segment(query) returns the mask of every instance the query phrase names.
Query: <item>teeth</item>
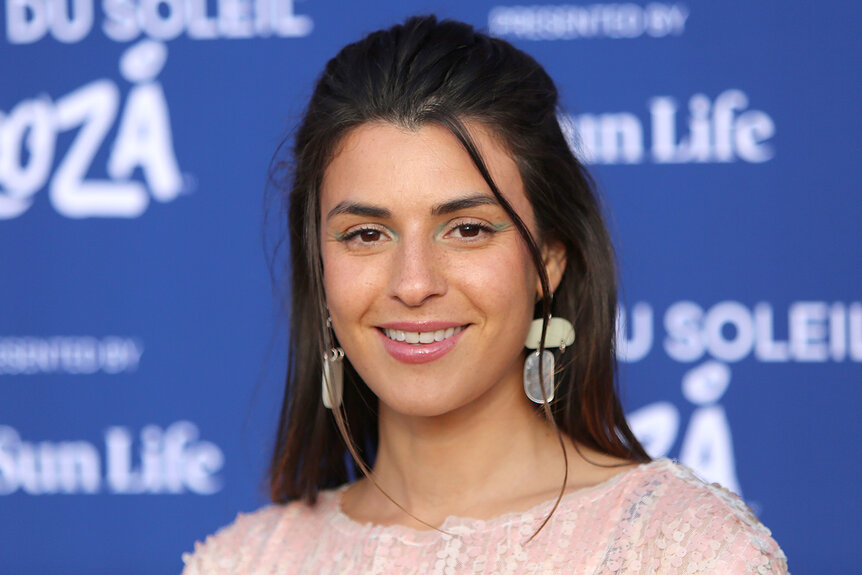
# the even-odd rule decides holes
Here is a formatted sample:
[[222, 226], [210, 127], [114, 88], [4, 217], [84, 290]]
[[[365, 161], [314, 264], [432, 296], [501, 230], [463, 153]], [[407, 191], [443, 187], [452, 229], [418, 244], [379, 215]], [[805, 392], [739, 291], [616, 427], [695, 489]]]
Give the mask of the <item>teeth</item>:
[[384, 332], [387, 337], [395, 341], [401, 341], [413, 344], [424, 344], [442, 341], [460, 332], [464, 328], [458, 327], [438, 330], [431, 332], [408, 332], [400, 330], [390, 329], [385, 329]]

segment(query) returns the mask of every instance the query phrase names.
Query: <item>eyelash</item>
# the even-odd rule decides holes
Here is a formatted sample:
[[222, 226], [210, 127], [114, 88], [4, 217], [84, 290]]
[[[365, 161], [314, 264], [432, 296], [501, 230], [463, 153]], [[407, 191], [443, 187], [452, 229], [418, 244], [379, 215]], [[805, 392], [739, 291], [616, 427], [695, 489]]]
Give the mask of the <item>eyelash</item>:
[[496, 230], [490, 226], [481, 222], [473, 221], [465, 221], [451, 227], [447, 235], [453, 231], [461, 229], [462, 235], [465, 228], [474, 228], [478, 230], [478, 234], [475, 236], [462, 236], [461, 240], [468, 241], [478, 241], [481, 234], [492, 234], [496, 233]]
[[[497, 230], [490, 226], [484, 223], [476, 221], [462, 221], [449, 227], [449, 230], [444, 234], [447, 235], [460, 229], [463, 235], [465, 228], [475, 228], [479, 232], [474, 236], [462, 236], [460, 239], [465, 242], [470, 242], [479, 241], [482, 234], [494, 234]], [[374, 226], [364, 225], [357, 228], [349, 230], [339, 237], [338, 240], [343, 243], [348, 243], [356, 241], [361, 244], [370, 245], [379, 241], [379, 238], [368, 242], [361, 241], [360, 236], [365, 233], [372, 232], [382, 235], [386, 233], [385, 228]]]
[[[386, 232], [382, 229], [377, 227], [361, 226], [344, 233], [339, 239], [340, 242], [346, 243], [351, 241], [357, 238], [362, 234], [368, 232], [376, 232], [382, 235]], [[366, 242], [360, 242], [363, 243], [368, 243]]]

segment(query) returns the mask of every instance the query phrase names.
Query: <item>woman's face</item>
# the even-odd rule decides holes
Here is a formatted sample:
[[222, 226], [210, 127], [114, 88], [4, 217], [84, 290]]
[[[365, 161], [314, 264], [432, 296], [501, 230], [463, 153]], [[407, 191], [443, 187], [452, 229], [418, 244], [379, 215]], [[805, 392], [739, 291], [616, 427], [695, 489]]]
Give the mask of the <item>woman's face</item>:
[[[431, 124], [412, 132], [382, 122], [362, 125], [347, 135], [325, 173], [321, 193], [321, 239], [326, 299], [336, 336], [353, 366], [384, 406], [407, 415], [436, 416], [462, 409], [486, 394], [522, 394], [523, 347], [538, 292], [536, 272], [526, 244], [461, 145], [448, 130]], [[535, 236], [534, 216], [514, 161], [488, 132], [473, 123], [470, 129], [496, 184]]]

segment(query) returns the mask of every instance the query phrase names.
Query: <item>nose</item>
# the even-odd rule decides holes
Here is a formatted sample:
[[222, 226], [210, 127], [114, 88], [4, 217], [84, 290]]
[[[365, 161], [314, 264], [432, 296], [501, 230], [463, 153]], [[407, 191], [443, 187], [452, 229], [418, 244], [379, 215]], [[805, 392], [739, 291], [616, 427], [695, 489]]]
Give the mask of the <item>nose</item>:
[[402, 238], [398, 249], [393, 258], [389, 289], [392, 296], [408, 307], [417, 307], [429, 300], [442, 295], [446, 292], [447, 284], [445, 277], [444, 263], [440, 254], [436, 251], [432, 240], [417, 238], [410, 239]]

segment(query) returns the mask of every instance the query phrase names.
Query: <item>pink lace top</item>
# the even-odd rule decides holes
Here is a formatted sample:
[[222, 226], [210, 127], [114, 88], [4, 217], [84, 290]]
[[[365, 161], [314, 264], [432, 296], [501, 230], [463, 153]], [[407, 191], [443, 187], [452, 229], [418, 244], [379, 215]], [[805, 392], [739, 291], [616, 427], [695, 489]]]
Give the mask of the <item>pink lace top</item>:
[[400, 526], [384, 526], [356, 523], [340, 510], [340, 490], [322, 492], [316, 507], [297, 502], [281, 506], [269, 506], [248, 515], [240, 514], [234, 523], [195, 545], [194, 554], [184, 554], [184, 575], [405, 574], [628, 574], [787, 574], [786, 558], [770, 534], [738, 497], [718, 486], [704, 484], [686, 468], [663, 458], [621, 473], [600, 485], [566, 494], [551, 520], [533, 540], [526, 543], [554, 504], [551, 500], [524, 512], [510, 513], [488, 520], [448, 517], [440, 528], [447, 534], [431, 530], [422, 531]]

